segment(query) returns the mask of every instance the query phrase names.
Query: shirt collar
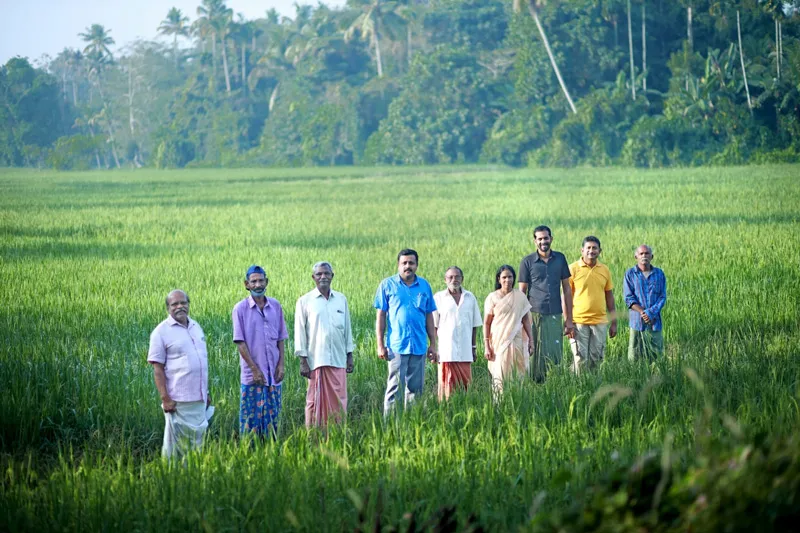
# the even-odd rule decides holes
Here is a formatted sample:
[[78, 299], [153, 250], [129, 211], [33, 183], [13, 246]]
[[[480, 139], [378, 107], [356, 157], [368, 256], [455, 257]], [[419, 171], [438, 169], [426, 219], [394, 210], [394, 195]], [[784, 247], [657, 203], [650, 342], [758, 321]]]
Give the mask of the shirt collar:
[[590, 269], [598, 266], [601, 264], [599, 260], [600, 259], [598, 259], [593, 267], [585, 263], [583, 257], [579, 257], [579, 264], [581, 267], [590, 268]]
[[[170, 327], [171, 326], [177, 325], [181, 327], [185, 327], [181, 324], [170, 315], [168, 315], [167, 319], [167, 323]], [[191, 318], [187, 317], [187, 325], [185, 326], [187, 329], [191, 326], [193, 322]]]
[[[321, 293], [318, 288], [315, 287], [312, 291], [312, 295], [313, 294], [315, 298], [320, 297], [324, 297]], [[331, 287], [329, 297], [334, 297], [335, 293], [335, 292]]]
[[419, 284], [419, 279], [420, 279], [418, 275], [415, 276], [415, 278], [414, 282], [410, 285], [406, 285], [405, 283], [398, 273], [395, 277], [398, 283], [405, 285], [408, 287], [413, 286]]
[[[252, 295], [249, 295], [247, 299], [248, 300], [248, 304], [250, 308], [256, 307], [256, 303]], [[270, 303], [269, 302], [269, 298], [265, 296], [265, 307], [269, 307]]]

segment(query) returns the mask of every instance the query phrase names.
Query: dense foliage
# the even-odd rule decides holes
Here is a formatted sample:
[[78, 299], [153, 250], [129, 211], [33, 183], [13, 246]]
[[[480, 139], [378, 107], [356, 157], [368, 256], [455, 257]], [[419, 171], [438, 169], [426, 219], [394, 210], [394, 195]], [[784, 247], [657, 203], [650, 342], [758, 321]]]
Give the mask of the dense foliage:
[[578, 0], [544, 2], [536, 0], [349, 0], [344, 8], [297, 6], [294, 18], [280, 17], [273, 9], [255, 21], [236, 16], [223, 0], [202, 0], [193, 20], [174, 7], [157, 29], [172, 42], [129, 42], [113, 55], [113, 29], [94, 24], [80, 34], [87, 46], [82, 50], [64, 49], [56, 58], [42, 58], [35, 67], [19, 56], [0, 68], [0, 165], [74, 169], [151, 166], [161, 168], [192, 166], [308, 166], [369, 163], [402, 164], [477, 162], [541, 166], [605, 165], [665, 166], [797, 160], [800, 155], [800, 2], [753, 0], [730, 1]]

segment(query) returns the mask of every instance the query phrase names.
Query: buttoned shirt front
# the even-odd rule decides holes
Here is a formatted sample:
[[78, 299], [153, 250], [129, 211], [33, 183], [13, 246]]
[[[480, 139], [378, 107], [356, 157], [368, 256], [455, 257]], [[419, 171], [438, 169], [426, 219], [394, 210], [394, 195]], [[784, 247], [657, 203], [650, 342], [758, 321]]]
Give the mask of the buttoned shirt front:
[[587, 265], [582, 258], [568, 266], [572, 275], [569, 280], [573, 295], [573, 319], [575, 323], [590, 325], [604, 324], [608, 322], [607, 313], [607, 305], [605, 297], [606, 291], [614, 290], [610, 271], [607, 266], [597, 261], [594, 266]]
[[337, 291], [331, 290], [327, 299], [315, 288], [297, 300], [294, 323], [295, 356], [306, 357], [311, 370], [325, 366], [345, 369], [347, 354], [355, 351], [348, 303], [346, 297]]
[[[651, 327], [653, 331], [662, 331], [661, 311], [666, 303], [666, 279], [663, 271], [656, 267], [651, 267], [651, 274], [646, 277], [638, 267], [638, 265], [626, 270], [623, 289], [626, 306], [630, 309], [629, 314], [629, 328], [639, 331], [643, 331]], [[642, 319], [640, 313], [629, 308], [635, 304], [641, 306], [646, 312], [651, 321], [650, 327]]]
[[561, 252], [551, 251], [550, 256], [546, 263], [536, 251], [522, 259], [519, 271], [519, 282], [528, 284], [528, 299], [533, 312], [541, 314], [562, 314], [561, 295], [561, 281], [570, 277], [569, 267], [565, 257]]
[[206, 401], [208, 396], [208, 370], [207, 351], [204, 332], [197, 322], [189, 318], [186, 327], [169, 316], [156, 327], [151, 334], [147, 361], [151, 363], [159, 363], [165, 366], [167, 392], [172, 400], [178, 402], [191, 402]]
[[[276, 299], [267, 297], [263, 310], [259, 308], [252, 296], [237, 303], [232, 312], [233, 332], [233, 342], [245, 342], [253, 360], [264, 375], [267, 385], [277, 385], [275, 374], [279, 358], [278, 342], [288, 338], [288, 334], [281, 305]], [[252, 371], [240, 356], [240, 377], [242, 385], [253, 385]]]
[[482, 321], [479, 306], [476, 298], [470, 291], [462, 289], [460, 300], [457, 304], [454, 298], [447, 289], [434, 294], [436, 309], [433, 313], [434, 323], [437, 330], [437, 347], [440, 362], [473, 362], [472, 336], [473, 328], [482, 326]]
[[374, 302], [374, 307], [387, 313], [387, 347], [392, 353], [404, 355], [423, 355], [427, 353], [428, 341], [426, 330], [426, 315], [436, 310], [432, 292], [429, 283], [418, 275], [410, 286], [405, 283], [398, 274], [383, 280], [377, 290]]

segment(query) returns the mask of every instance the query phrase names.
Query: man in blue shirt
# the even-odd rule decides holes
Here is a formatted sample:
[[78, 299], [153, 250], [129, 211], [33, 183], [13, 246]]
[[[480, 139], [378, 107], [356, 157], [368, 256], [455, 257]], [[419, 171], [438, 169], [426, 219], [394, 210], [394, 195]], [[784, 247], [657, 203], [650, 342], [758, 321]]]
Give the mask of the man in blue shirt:
[[627, 270], [624, 277], [624, 297], [626, 305], [629, 309], [629, 319], [630, 335], [628, 355], [629, 361], [645, 357], [650, 361], [663, 354], [664, 347], [661, 316], [660, 314], [666, 302], [666, 279], [662, 270], [651, 265], [653, 255], [652, 250], [647, 244], [643, 244], [637, 248], [635, 255], [637, 265]]
[[374, 305], [377, 311], [376, 330], [378, 357], [388, 361], [389, 371], [384, 403], [384, 416], [392, 411], [400, 384], [404, 385], [404, 406], [408, 406], [422, 390], [424, 382], [425, 354], [434, 363], [437, 359], [433, 313], [436, 309], [430, 285], [426, 280], [417, 276], [418, 253], [411, 249], [404, 249], [398, 253], [398, 274], [383, 280], [377, 289]]

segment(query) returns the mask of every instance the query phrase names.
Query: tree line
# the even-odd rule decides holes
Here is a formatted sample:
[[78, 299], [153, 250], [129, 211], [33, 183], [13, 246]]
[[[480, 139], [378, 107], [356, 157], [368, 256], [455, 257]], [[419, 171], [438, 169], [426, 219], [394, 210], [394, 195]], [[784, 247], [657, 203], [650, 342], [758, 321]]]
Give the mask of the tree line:
[[274, 9], [254, 21], [236, 14], [221, 0], [203, 0], [192, 15], [170, 8], [157, 29], [169, 42], [136, 40], [113, 53], [113, 29], [94, 23], [79, 35], [86, 44], [82, 50], [68, 48], [34, 66], [27, 58], [14, 57], [0, 68], [0, 165], [79, 169], [132, 167], [297, 166], [356, 164], [428, 164], [477, 162], [521, 166], [630, 165], [643, 167], [788, 161], [800, 159], [800, 0], [349, 0], [343, 9], [295, 4], [294, 17], [281, 17]]

